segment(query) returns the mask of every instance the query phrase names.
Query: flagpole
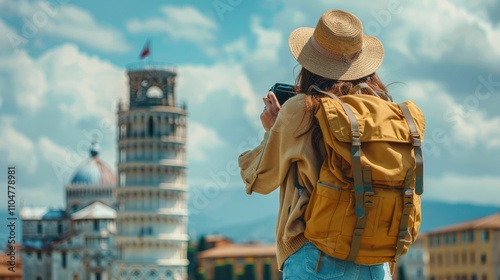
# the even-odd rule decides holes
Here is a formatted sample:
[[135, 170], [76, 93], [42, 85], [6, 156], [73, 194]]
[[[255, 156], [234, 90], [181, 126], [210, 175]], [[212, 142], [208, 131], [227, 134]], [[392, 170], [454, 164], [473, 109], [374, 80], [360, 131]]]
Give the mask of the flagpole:
[[153, 56], [153, 52], [151, 50], [151, 38], [148, 37], [148, 42], [149, 50], [148, 61], [150, 65], [151, 63], [151, 57]]
[[[150, 42], [149, 37], [141, 52], [140, 56], [139, 56], [141, 60], [145, 59], [147, 57], [145, 56], [150, 56], [151, 51], [150, 50]], [[148, 61], [143, 64], [146, 64], [151, 62], [151, 58], [148, 58]]]
[[152, 51], [152, 47], [151, 40], [152, 39], [148, 38], [149, 46], [149, 55], [148, 60], [149, 58], [149, 63], [151, 64], [153, 59], [152, 58], [153, 54]]

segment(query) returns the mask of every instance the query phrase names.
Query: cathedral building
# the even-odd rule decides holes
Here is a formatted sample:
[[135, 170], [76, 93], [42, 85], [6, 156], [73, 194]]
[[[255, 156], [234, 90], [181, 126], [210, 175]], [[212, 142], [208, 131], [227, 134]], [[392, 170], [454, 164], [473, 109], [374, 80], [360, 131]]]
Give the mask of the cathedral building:
[[53, 209], [46, 207], [23, 207], [20, 212], [23, 223], [23, 278], [27, 280], [54, 280], [58, 279], [81, 280], [87, 279], [98, 280], [111, 279], [112, 264], [116, 258], [115, 239], [116, 229], [115, 222], [117, 214], [114, 208], [116, 193], [116, 177], [106, 164], [102, 162], [98, 156], [98, 146], [94, 143], [90, 149], [89, 158], [78, 168], [70, 182], [66, 187], [66, 209]]
[[176, 103], [174, 90], [176, 74], [175, 70], [161, 65], [133, 65], [128, 68], [130, 90], [128, 102], [118, 104], [117, 167], [118, 177], [99, 157], [99, 148], [95, 142], [91, 146], [88, 159], [81, 164], [65, 187], [66, 209], [54, 209], [46, 207], [23, 207], [20, 212], [23, 223], [22, 239], [23, 251], [23, 280], [92, 280], [129, 279], [134, 280], [151, 279], [187, 279], [187, 247], [188, 243], [187, 226], [186, 138], [187, 110], [185, 105], [180, 106]]

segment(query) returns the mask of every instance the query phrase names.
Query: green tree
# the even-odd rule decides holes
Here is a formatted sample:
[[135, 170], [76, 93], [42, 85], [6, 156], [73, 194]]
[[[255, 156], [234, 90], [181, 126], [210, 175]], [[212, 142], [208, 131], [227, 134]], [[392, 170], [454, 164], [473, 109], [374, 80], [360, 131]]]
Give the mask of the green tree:
[[200, 279], [197, 275], [198, 266], [199, 266], [197, 259], [197, 248], [191, 243], [189, 243], [188, 248], [187, 257], [189, 262], [188, 269], [188, 279], [191, 280], [195, 280]]
[[407, 279], [405, 270], [404, 266], [400, 265], [398, 267], [398, 279], [401, 280], [405, 280]]
[[234, 278], [233, 275], [234, 271], [233, 273], [233, 264], [231, 263], [226, 263], [224, 267], [225, 269], [225, 278], [223, 279], [232, 280]]
[[226, 275], [224, 274], [226, 273], [225, 269], [225, 265], [216, 265], [214, 271], [214, 280], [225, 280]]
[[202, 235], [199, 240], [197, 248], [198, 250], [196, 251], [201, 252], [203, 252], [201, 251], [207, 250], [207, 246], [206, 239], [204, 235]]
[[252, 263], [248, 263], [250, 264], [246, 264], [244, 268], [244, 280], [256, 280], [255, 269], [255, 265]]
[[263, 267], [263, 280], [271, 280], [272, 278], [272, 267], [270, 263], [265, 263]]

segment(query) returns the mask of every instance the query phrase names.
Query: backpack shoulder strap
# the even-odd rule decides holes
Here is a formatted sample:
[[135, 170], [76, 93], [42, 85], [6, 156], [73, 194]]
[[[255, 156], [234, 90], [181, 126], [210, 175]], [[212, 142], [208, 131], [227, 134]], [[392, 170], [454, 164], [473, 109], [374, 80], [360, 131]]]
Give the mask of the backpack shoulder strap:
[[403, 113], [408, 124], [412, 138], [412, 142], [414, 149], [416, 167], [415, 174], [416, 172], [416, 177], [415, 192], [420, 196], [423, 192], [423, 158], [421, 146], [421, 138], [416, 127], [415, 122], [409, 110], [407, 105], [402, 102], [399, 106]]
[[367, 89], [375, 96], [381, 98], [379, 94], [374, 91], [368, 84], [364, 83], [359, 83], [350, 90], [350, 94], [358, 94], [358, 92], [362, 89], [366, 88]]
[[[341, 105], [348, 116], [351, 127], [351, 142], [352, 168], [354, 180], [355, 202], [356, 222], [351, 243], [350, 251], [347, 259], [350, 261], [354, 261], [358, 254], [361, 244], [361, 238], [365, 230], [367, 219], [366, 208], [371, 206], [372, 202], [371, 199], [374, 195], [371, 183], [372, 183], [370, 166], [361, 167], [361, 145], [359, 123], [352, 110], [347, 104], [343, 102], [336, 95], [321, 90], [315, 86], [311, 86], [316, 90], [331, 97]], [[370, 88], [364, 83], [356, 86], [353, 90], [358, 90], [364, 86]]]
[[351, 127], [352, 146], [352, 166], [354, 181], [356, 211], [356, 215], [359, 219], [365, 215], [365, 211], [363, 203], [363, 198], [364, 194], [363, 189], [363, 182], [361, 162], [361, 144], [360, 137], [359, 124], [351, 108], [345, 103], [337, 96], [329, 92], [324, 91], [320, 89], [315, 85], [312, 85], [309, 90], [313, 89], [326, 95], [339, 102], [348, 116]]

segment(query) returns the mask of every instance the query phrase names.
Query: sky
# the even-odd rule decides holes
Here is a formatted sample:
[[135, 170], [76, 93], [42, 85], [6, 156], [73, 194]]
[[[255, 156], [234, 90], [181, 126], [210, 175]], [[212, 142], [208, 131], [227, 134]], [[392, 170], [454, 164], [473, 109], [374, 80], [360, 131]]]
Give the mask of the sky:
[[[342, 9], [356, 14], [363, 22], [365, 33], [379, 38], [384, 45], [385, 60], [378, 72], [396, 101], [414, 100], [425, 114], [427, 123], [424, 147], [425, 177], [424, 199], [500, 206], [500, 115], [497, 110], [500, 97], [500, 0], [433, 0], [410, 1], [397, 0], [347, 1], [250, 0], [100, 1], [52, 0], [48, 1], [0, 0], [0, 184], [6, 186], [7, 166], [15, 166], [17, 173], [16, 202], [25, 206], [45, 206], [64, 207], [64, 188], [80, 164], [87, 158], [90, 141], [97, 139], [101, 148], [100, 157], [116, 171], [116, 109], [118, 100], [125, 100], [128, 94], [127, 64], [140, 62], [139, 55], [147, 40], [151, 42], [151, 55], [144, 61], [169, 63], [177, 68], [176, 97], [178, 102], [187, 102], [189, 111], [188, 136], [188, 182], [192, 201], [203, 201], [217, 196], [224, 188], [243, 188], [236, 159], [240, 153], [257, 145], [264, 134], [259, 118], [263, 105], [261, 99], [275, 82], [293, 83], [300, 68], [288, 50], [288, 34], [297, 27], [314, 27], [322, 13], [329, 9]], [[6, 205], [7, 194], [0, 196], [0, 205]], [[201, 202], [195, 202], [192, 207], [202, 209]]]

